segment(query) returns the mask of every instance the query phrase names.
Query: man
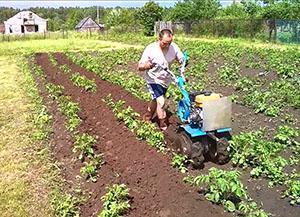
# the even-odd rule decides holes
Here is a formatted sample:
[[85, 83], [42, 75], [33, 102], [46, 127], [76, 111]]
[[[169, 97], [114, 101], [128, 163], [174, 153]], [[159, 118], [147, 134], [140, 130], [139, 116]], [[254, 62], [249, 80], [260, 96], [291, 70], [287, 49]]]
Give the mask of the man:
[[143, 72], [143, 76], [146, 80], [147, 86], [152, 97], [152, 100], [149, 105], [146, 114], [144, 114], [143, 119], [149, 121], [153, 118], [154, 113], [156, 112], [159, 120], [159, 126], [162, 131], [167, 130], [166, 116], [166, 112], [164, 108], [165, 104], [165, 95], [168, 87], [172, 81], [172, 77], [161, 67], [159, 65], [170, 68], [170, 66], [175, 59], [180, 63], [184, 62], [183, 61], [183, 54], [180, 50], [178, 46], [173, 42], [173, 34], [171, 30], [167, 29], [162, 29], [159, 34], [159, 40], [156, 42], [154, 42], [147, 46], [139, 62], [138, 66], [138, 70]]

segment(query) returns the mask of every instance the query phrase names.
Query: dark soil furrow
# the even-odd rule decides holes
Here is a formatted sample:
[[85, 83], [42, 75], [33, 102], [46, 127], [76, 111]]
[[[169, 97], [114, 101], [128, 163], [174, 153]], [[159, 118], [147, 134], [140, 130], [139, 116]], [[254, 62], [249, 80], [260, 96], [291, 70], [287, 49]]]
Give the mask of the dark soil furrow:
[[[145, 142], [137, 140], [134, 134], [127, 129], [123, 123], [119, 123], [115, 118], [112, 111], [100, 100], [109, 94], [112, 94], [115, 100], [123, 99], [139, 113], [145, 110], [146, 104], [137, 99], [120, 87], [96, 78], [96, 75], [89, 73], [85, 70], [71, 63], [62, 54], [56, 54], [55, 56], [60, 64], [68, 64], [73, 72], [79, 72], [91, 79], [95, 77], [97, 85], [97, 93], [88, 93], [79, 88], [74, 86], [66, 74], [60, 71], [49, 62], [47, 54], [38, 54], [36, 57], [37, 62], [43, 69], [47, 75], [48, 81], [65, 86], [65, 94], [71, 96], [73, 100], [80, 103], [80, 116], [83, 121], [79, 127], [79, 131], [88, 133], [99, 137], [97, 148], [99, 152], [104, 153], [104, 157], [106, 162], [99, 171], [99, 177], [97, 183], [87, 183], [83, 184], [84, 190], [88, 190], [91, 196], [87, 203], [81, 206], [82, 216], [95, 216], [101, 208], [101, 202], [100, 197], [104, 194], [106, 185], [114, 183], [125, 183], [130, 189], [130, 194], [132, 197], [132, 209], [127, 216], [137, 217], [141, 216], [182, 217], [187, 216], [191, 217], [202, 216], [228, 216], [221, 207], [215, 206], [210, 203], [196, 192], [196, 190], [183, 184], [182, 180], [183, 176], [170, 166], [170, 160], [167, 156], [157, 152], [148, 146]], [[58, 144], [53, 144], [59, 146], [67, 146], [68, 140], [62, 135], [61, 139]], [[65, 161], [63, 155], [58, 155], [58, 161], [62, 162]], [[79, 174], [79, 167], [78, 171], [73, 174], [74, 177]], [[68, 151], [71, 153], [71, 146]], [[69, 164], [74, 164], [70, 160]]]

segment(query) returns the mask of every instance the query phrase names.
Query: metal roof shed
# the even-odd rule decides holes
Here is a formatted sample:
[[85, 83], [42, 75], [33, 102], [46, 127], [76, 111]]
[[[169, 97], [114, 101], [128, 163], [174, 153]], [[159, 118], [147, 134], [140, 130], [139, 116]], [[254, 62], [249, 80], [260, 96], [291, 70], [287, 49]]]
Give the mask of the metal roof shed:
[[99, 24], [96, 22], [90, 17], [87, 17], [83, 19], [76, 25], [75, 30], [78, 31], [100, 31], [104, 29], [104, 25], [100, 24]]

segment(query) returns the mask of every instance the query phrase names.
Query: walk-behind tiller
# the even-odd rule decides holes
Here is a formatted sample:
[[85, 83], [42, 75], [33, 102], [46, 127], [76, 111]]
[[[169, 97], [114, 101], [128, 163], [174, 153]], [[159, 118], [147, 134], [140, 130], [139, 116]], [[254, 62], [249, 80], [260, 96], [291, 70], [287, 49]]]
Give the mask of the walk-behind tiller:
[[229, 159], [228, 142], [231, 136], [230, 134], [231, 130], [231, 100], [227, 97], [223, 97], [219, 94], [208, 91], [196, 91], [188, 93], [185, 87], [185, 79], [183, 73], [184, 72], [187, 59], [187, 53], [185, 50], [184, 55], [184, 62], [180, 70], [180, 76], [176, 77], [173, 72], [167, 68], [161, 67], [170, 74], [181, 91], [183, 98], [179, 101], [177, 113], [181, 123], [176, 131], [177, 133], [173, 143], [177, 151], [186, 155], [193, 162], [193, 166], [197, 168], [202, 167], [205, 159], [205, 157], [212, 161], [221, 164], [227, 163]]

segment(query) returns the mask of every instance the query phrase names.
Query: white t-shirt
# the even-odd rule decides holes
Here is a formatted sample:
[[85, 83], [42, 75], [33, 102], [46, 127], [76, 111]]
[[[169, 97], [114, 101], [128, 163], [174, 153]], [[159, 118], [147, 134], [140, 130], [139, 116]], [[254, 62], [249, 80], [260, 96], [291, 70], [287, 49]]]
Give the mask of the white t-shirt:
[[[177, 59], [181, 61], [184, 57], [178, 46], [174, 43], [173, 42], [171, 43], [167, 52], [163, 52], [160, 47], [158, 42], [154, 42], [152, 43], [146, 47], [141, 58], [138, 64], [142, 64], [148, 62], [149, 60], [153, 62], [169, 68], [174, 60]], [[165, 87], [168, 87], [172, 80], [171, 76], [165, 71], [163, 70], [159, 67], [156, 66], [151, 69], [147, 70], [144, 71], [143, 76], [148, 84], [159, 84]]]

